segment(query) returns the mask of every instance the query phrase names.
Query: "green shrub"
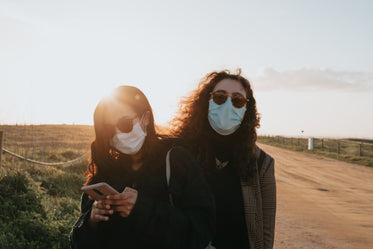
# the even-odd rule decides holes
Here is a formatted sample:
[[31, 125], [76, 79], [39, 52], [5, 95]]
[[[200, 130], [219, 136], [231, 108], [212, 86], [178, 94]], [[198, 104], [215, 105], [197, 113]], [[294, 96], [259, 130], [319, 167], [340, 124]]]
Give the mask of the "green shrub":
[[[54, 197], [47, 194], [49, 190], [45, 190], [27, 174], [17, 171], [18, 172], [8, 174], [0, 178], [0, 248], [69, 248], [68, 235], [79, 213], [78, 204], [80, 200], [69, 197], [64, 197], [59, 200]], [[71, 178], [66, 177], [66, 181]]]
[[73, 196], [77, 198], [81, 195], [80, 187], [83, 185], [85, 178], [81, 175], [73, 174], [69, 174], [62, 172], [60, 174], [56, 174], [44, 176], [41, 177], [41, 187], [46, 189], [48, 194], [54, 196], [66, 197]]
[[[81, 192], [80, 188], [87, 178], [82, 174], [86, 171], [88, 164], [88, 157], [71, 165], [57, 166], [46, 166], [29, 163], [4, 153], [0, 170], [0, 248], [8, 249], [31, 248], [69, 248], [68, 236], [80, 212], [79, 208]], [[47, 125], [21, 126], [0, 126], [4, 132], [3, 146], [10, 150], [39, 161], [46, 162], [62, 162], [74, 159], [89, 151], [89, 146], [94, 135], [92, 126]]]

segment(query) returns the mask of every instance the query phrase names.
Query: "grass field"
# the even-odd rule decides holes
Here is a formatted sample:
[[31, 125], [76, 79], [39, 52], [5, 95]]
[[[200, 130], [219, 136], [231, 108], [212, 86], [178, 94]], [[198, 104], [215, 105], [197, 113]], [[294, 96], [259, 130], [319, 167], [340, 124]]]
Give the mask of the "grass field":
[[[79, 214], [80, 188], [86, 180], [84, 173], [88, 165], [88, 157], [72, 165], [54, 167], [37, 165], [22, 161], [4, 153], [0, 172], [0, 248], [69, 248], [68, 235]], [[87, 151], [93, 138], [93, 129], [89, 126], [69, 126], [65, 125], [51, 126], [4, 126], [0, 127], [4, 132], [3, 146], [15, 153], [45, 162], [61, 162], [73, 159]]]
[[83, 125], [35, 125], [29, 126], [17, 125], [4, 125], [0, 127], [3, 132], [3, 147], [15, 153], [29, 158], [35, 160], [50, 162], [66, 161], [68, 159], [72, 159], [83, 154], [89, 150], [90, 143], [94, 138], [93, 126]]

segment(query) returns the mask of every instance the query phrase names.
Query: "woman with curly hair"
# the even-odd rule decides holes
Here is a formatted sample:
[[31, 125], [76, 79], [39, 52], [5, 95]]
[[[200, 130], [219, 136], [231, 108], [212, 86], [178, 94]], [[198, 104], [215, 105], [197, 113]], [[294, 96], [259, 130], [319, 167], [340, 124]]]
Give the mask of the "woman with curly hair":
[[212, 244], [218, 249], [231, 248], [237, 248], [266, 249], [273, 248], [276, 206], [276, 186], [274, 172], [274, 160], [256, 145], [257, 135], [256, 130], [259, 126], [260, 117], [257, 111], [255, 99], [249, 81], [241, 75], [241, 71], [239, 69], [237, 74], [233, 74], [228, 71], [213, 72], [206, 75], [201, 81], [197, 89], [189, 97], [182, 100], [178, 114], [172, 122], [172, 135], [181, 138], [182, 143], [185, 143], [198, 160], [203, 169], [207, 180], [215, 197], [217, 221], [215, 238]]

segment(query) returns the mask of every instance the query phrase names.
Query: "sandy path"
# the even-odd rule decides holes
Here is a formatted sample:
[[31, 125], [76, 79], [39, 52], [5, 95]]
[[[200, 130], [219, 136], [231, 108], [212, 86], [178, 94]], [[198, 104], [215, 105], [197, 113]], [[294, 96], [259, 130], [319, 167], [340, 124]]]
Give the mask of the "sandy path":
[[343, 162], [315, 155], [287, 150], [262, 144], [258, 145], [275, 158], [275, 170], [277, 185], [277, 210], [275, 244], [275, 249], [290, 248], [367, 248], [373, 249], [373, 168]]

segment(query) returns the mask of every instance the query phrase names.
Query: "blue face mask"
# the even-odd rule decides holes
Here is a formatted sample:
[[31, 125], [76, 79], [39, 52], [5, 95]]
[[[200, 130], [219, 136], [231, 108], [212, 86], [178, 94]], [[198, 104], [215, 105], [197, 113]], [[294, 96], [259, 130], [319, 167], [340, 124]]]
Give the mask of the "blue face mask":
[[239, 108], [235, 108], [232, 104], [230, 96], [225, 103], [221, 105], [216, 104], [211, 98], [209, 104], [209, 108], [208, 119], [211, 126], [218, 134], [223, 135], [229, 135], [235, 132], [239, 127], [246, 111], [246, 107]]

